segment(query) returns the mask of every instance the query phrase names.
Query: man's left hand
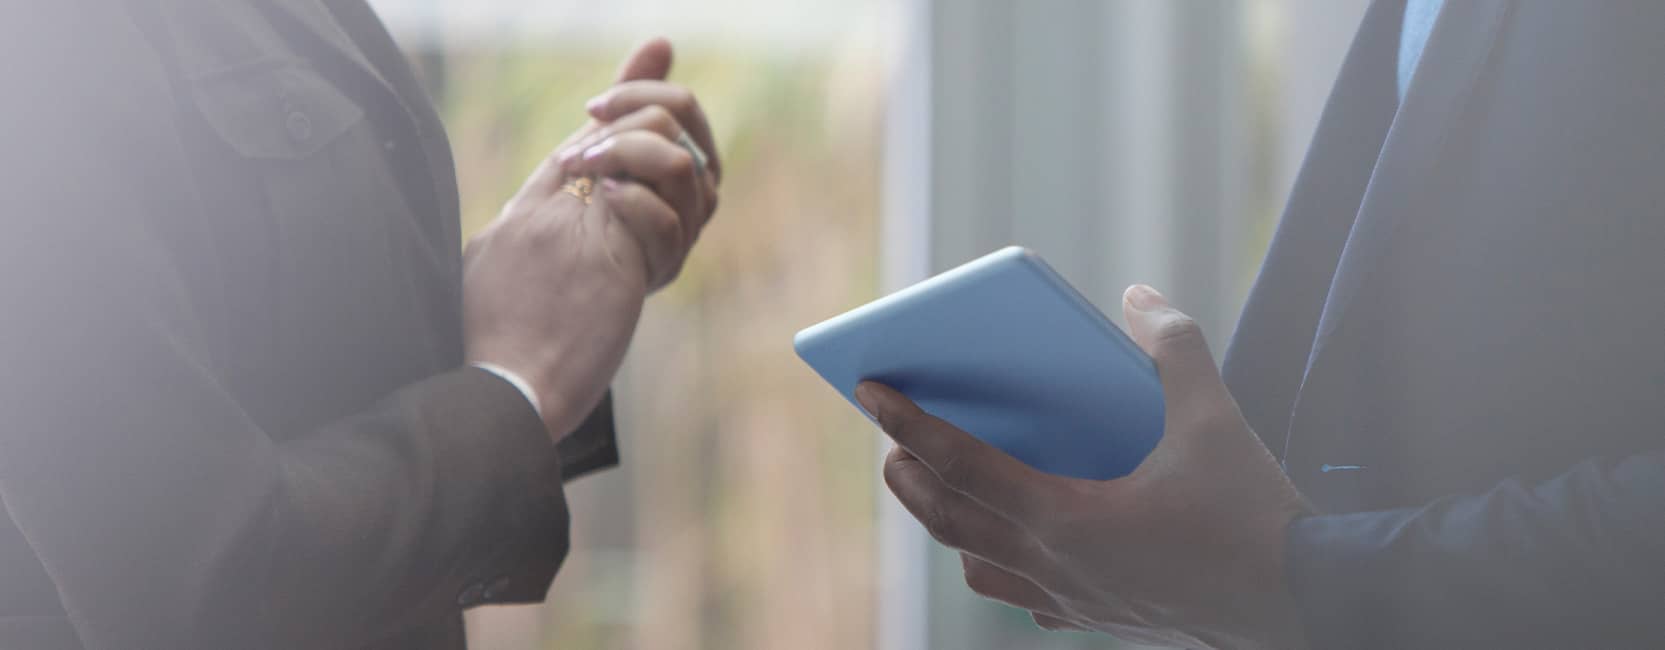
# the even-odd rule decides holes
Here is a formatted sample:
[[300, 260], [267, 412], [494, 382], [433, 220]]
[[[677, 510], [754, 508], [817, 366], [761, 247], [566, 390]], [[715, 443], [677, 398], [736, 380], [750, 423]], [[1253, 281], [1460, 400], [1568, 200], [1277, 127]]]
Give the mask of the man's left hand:
[[967, 584], [979, 594], [1031, 611], [1044, 628], [1097, 630], [1139, 643], [1206, 648], [1299, 648], [1305, 645], [1297, 610], [1284, 576], [1283, 548], [1286, 525], [1310, 509], [1245, 421], [1222, 381], [1197, 325], [1149, 287], [1134, 286], [1123, 298], [1132, 337], [1155, 360], [1165, 393], [1166, 425], [1162, 442], [1130, 476], [1108, 481], [1079, 480], [1040, 472], [917, 407], [898, 392], [872, 382], [860, 385], [856, 397], [899, 446], [887, 459], [883, 474], [892, 492], [938, 541], [961, 551]]

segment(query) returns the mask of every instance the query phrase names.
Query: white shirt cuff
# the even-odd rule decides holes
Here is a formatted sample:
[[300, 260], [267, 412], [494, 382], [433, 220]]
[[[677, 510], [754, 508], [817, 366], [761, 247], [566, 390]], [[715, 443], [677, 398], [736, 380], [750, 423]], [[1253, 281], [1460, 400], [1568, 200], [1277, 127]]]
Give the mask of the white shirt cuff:
[[512, 385], [519, 391], [541, 418], [540, 402], [534, 388], [522, 377], [514, 372], [495, 364], [481, 362], [477, 362], [470, 365], [498, 376]]

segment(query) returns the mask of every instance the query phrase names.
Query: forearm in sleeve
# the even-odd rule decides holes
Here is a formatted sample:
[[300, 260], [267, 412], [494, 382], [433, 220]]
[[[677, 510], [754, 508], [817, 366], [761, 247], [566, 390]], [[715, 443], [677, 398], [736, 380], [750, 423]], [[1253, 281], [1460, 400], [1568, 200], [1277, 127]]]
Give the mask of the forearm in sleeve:
[[567, 518], [559, 454], [529, 404], [512, 386], [482, 370], [466, 367], [405, 387], [368, 409], [293, 441], [277, 442], [253, 425], [184, 342], [191, 335], [94, 310], [56, 310], [30, 305], [50, 315], [53, 331], [6, 328], [7, 337], [35, 335], [31, 346], [5, 345], [0, 404], [9, 424], [0, 430], [0, 496], [58, 588], [66, 610], [88, 648], [282, 647], [370, 638], [408, 620], [490, 600], [508, 602], [540, 599], [567, 550]]
[[1421, 508], [1308, 517], [1290, 524], [1287, 548], [1291, 586], [1303, 609], [1312, 648], [1387, 648], [1402, 649], [1468, 647], [1555, 648], [1584, 647], [1665, 647], [1665, 620], [1658, 607], [1665, 602], [1665, 452], [1657, 451], [1616, 460], [1589, 460], [1538, 486], [1509, 480], [1480, 495], [1445, 498]]

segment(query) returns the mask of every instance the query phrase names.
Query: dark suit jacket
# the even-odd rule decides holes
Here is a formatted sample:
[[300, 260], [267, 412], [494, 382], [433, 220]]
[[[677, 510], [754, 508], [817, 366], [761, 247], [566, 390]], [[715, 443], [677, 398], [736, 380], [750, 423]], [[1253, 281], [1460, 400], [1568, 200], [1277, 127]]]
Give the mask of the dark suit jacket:
[[0, 218], [0, 415], [0, 601], [0, 648], [460, 648], [460, 609], [482, 602], [540, 601], [569, 546], [562, 479], [615, 462], [610, 413], [605, 404], [557, 453], [531, 407], [509, 383], [461, 364], [458, 207], [451, 159], [441, 125], [387, 34], [361, 0], [71, 1], [40, 2], [6, 11], [0, 22]]
[[1328, 514], [1298, 521], [1289, 529], [1288, 570], [1315, 648], [1665, 648], [1665, 303], [1665, 2], [1447, 1], [1402, 107], [1395, 99], [1395, 61], [1402, 2], [1383, 0], [1371, 7], [1338, 80], [1227, 357], [1224, 372], [1252, 425], [1284, 460], [1293, 480]]

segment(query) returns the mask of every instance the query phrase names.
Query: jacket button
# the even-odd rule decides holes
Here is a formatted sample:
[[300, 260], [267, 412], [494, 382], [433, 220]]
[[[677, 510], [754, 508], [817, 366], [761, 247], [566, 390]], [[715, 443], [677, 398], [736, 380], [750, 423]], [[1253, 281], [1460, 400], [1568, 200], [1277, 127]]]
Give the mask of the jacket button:
[[464, 588], [458, 595], [456, 601], [458, 606], [465, 607], [469, 607], [480, 604], [483, 598], [484, 586], [480, 583], [473, 583]]
[[291, 138], [298, 142], [304, 142], [312, 136], [313, 130], [312, 122], [307, 114], [297, 110], [289, 113], [286, 119], [286, 128]]
[[491, 581], [485, 588], [482, 597], [485, 601], [490, 602], [498, 601], [507, 596], [507, 592], [512, 582], [508, 576], [501, 576]]

